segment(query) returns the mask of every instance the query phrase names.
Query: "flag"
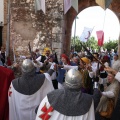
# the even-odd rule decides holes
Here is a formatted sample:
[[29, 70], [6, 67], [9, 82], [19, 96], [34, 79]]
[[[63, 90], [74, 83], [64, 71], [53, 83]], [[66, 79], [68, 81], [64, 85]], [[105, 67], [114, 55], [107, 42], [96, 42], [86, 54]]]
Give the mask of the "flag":
[[35, 0], [35, 13], [39, 10], [41, 10], [45, 13], [46, 12], [45, 7], [45, 0]]
[[106, 9], [109, 8], [110, 4], [111, 4], [112, 0], [106, 0], [105, 3], [106, 1], [105, 7]]
[[96, 0], [96, 3], [104, 9], [107, 9], [110, 5], [112, 1], [113, 0]]
[[104, 38], [104, 33], [101, 29], [100, 31], [96, 31], [97, 36], [98, 40], [98, 46], [103, 46]]
[[76, 10], [77, 14], [78, 12], [78, 0], [71, 0], [72, 7]]
[[68, 10], [72, 7], [76, 10], [77, 13], [78, 11], [78, 0], [64, 0], [64, 14], [66, 14]]
[[84, 27], [84, 29], [80, 37], [80, 40], [83, 42], [88, 42], [86, 41], [90, 38], [93, 28]]
[[71, 0], [64, 0], [64, 13], [65, 15], [70, 8], [71, 6]]

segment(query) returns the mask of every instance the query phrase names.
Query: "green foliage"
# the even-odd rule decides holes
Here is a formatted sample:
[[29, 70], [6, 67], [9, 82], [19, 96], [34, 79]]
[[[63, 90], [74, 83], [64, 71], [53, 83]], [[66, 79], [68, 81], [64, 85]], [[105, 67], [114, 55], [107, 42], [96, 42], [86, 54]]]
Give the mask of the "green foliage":
[[[96, 37], [90, 37], [88, 41], [86, 43], [82, 42], [83, 45], [92, 49], [92, 50], [96, 50], [94, 49], [98, 50], [101, 48], [97, 45], [98, 43], [98, 41], [94, 38]], [[109, 51], [112, 49], [117, 50], [118, 44], [118, 40], [109, 40], [109, 41], [104, 43], [104, 46], [102, 46], [103, 48], [108, 50]], [[81, 42], [78, 36], [76, 36], [74, 40], [74, 37], [72, 37], [71, 42], [71, 46], [75, 48], [75, 52], [76, 51], [78, 52], [82, 50], [82, 47], [80, 43]]]
[[[100, 48], [97, 46], [97, 39], [96, 41], [94, 37], [91, 37], [86, 43], [84, 42], [81, 43], [86, 47], [88, 47], [92, 49], [92, 50]], [[71, 46], [74, 46], [76, 52], [77, 51], [78, 52], [82, 50], [82, 47], [80, 43], [81, 42], [78, 36], [76, 36], [74, 40], [74, 37], [72, 37], [71, 42]]]
[[97, 44], [98, 44], [97, 40], [93, 37], [90, 37], [86, 43], [88, 47], [92, 49], [93, 50], [97, 49], [98, 51], [99, 47]]
[[76, 36], [74, 40], [74, 37], [72, 37], [71, 42], [71, 46], [74, 47], [75, 51], [79, 52], [80, 51], [82, 50], [82, 45], [81, 47], [80, 41], [78, 36]]
[[116, 52], [118, 48], [118, 40], [110, 40], [107, 42], [105, 42], [103, 48], [105, 48], [109, 51], [111, 51], [111, 49], [114, 49]]

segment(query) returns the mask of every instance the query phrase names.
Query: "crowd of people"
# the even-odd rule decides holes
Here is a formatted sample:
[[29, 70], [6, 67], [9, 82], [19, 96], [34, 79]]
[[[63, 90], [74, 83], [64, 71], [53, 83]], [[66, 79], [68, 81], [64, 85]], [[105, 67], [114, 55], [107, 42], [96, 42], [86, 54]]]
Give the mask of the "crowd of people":
[[[119, 90], [120, 74], [120, 62], [118, 54], [112, 51], [109, 55], [107, 51], [90, 53], [90, 51], [80, 52], [81, 53], [71, 52], [69, 56], [65, 54], [61, 54], [59, 60], [56, 53], [52, 53], [49, 47], [44, 48], [43, 53], [39, 53], [39, 50], [37, 49], [28, 56], [20, 56], [23, 60], [22, 62], [12, 64], [12, 62], [6, 56], [5, 48], [1, 46], [0, 57], [0, 80], [1, 78], [0, 89], [0, 120], [120, 120], [120, 116], [119, 112], [120, 108], [120, 94]], [[17, 74], [19, 71], [19, 75]]]

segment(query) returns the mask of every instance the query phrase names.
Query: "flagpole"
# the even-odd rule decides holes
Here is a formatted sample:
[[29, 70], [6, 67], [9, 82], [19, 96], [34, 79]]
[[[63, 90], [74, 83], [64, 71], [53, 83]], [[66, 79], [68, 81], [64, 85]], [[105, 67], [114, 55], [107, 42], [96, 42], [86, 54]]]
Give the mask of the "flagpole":
[[75, 51], [75, 45], [76, 33], [76, 20], [79, 19], [77, 15], [75, 18], [75, 22], [74, 33], [74, 39], [73, 43], [74, 49]]
[[75, 18], [75, 22], [74, 35], [74, 39], [73, 43], [74, 47], [74, 52], [75, 50], [75, 43], [76, 31], [76, 16]]

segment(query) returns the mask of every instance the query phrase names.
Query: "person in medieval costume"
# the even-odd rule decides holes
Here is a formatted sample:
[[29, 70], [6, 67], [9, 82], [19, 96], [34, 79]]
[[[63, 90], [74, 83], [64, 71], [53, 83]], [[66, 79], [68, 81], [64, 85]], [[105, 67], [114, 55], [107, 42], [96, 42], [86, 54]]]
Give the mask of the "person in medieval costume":
[[[36, 120], [72, 120], [95, 120], [94, 109], [94, 101], [91, 95], [83, 93], [80, 90], [82, 83], [82, 75], [78, 70], [74, 69], [70, 69], [67, 73], [65, 79], [64, 89], [59, 89], [49, 93], [47, 95], [40, 104], [38, 110], [36, 117]], [[98, 93], [97, 94], [98, 96]]]
[[[120, 91], [119, 93], [116, 105], [112, 114], [111, 119], [112, 120], [120, 120]], [[120, 83], [120, 72], [119, 72], [112, 68], [109, 67], [104, 69], [108, 72], [112, 72], [115, 76], [115, 79], [119, 81]]]
[[110, 85], [106, 87], [104, 91], [102, 92], [102, 96], [96, 110], [97, 112], [96, 116], [96, 120], [111, 120], [110, 117], [111, 119], [112, 112], [113, 112], [116, 105], [117, 100], [119, 92], [119, 82], [116, 80], [115, 79], [114, 75], [112, 73], [108, 73], [107, 79]]
[[[40, 62], [44, 63], [42, 68], [40, 68], [40, 72], [42, 73], [46, 72], [49, 68], [50, 66], [48, 64], [48, 60], [51, 53], [51, 52], [50, 48], [46, 47], [45, 49], [44, 47], [43, 54], [39, 56], [36, 60], [36, 61], [40, 61]], [[39, 71], [39, 70], [38, 69], [38, 71]]]
[[[66, 69], [58, 67], [58, 74], [57, 78], [58, 84], [58, 88], [63, 88], [63, 87], [62, 83], [63, 84], [65, 80], [65, 75], [67, 71]], [[61, 61], [57, 64], [62, 65], [70, 65], [70, 61], [67, 55], [65, 54], [61, 54], [60, 58], [61, 56]]]
[[1, 59], [2, 59], [2, 55], [0, 53], [0, 66], [3, 66], [3, 63]]
[[114, 62], [113, 60], [112, 68], [116, 70], [117, 71], [119, 71], [120, 69], [120, 62], [118, 54], [114, 54]]
[[83, 76], [82, 80], [82, 84], [81, 91], [85, 93], [92, 94], [93, 92], [93, 84], [92, 77], [93, 79], [93, 74], [90, 62], [90, 61], [91, 60], [86, 57], [82, 57], [80, 61], [80, 71], [79, 69], [80, 72]]
[[[94, 58], [93, 56], [91, 63], [92, 70], [94, 73], [94, 78], [98, 77], [99, 69], [100, 65], [98, 61], [96, 60], [101, 58], [99, 58], [99, 54], [97, 53], [93, 53]], [[96, 58], [96, 59], [95, 60], [95, 58]]]
[[108, 59], [108, 57], [107, 56], [103, 56], [103, 59], [102, 57], [101, 61], [104, 65], [105, 66], [101, 65], [100, 64], [99, 71], [99, 83], [100, 89], [103, 93], [104, 89], [104, 85], [105, 87], [107, 83], [107, 73], [104, 69], [104, 66], [107, 67], [109, 66]]
[[11, 81], [14, 79], [14, 75], [13, 71], [9, 69], [2, 66], [0, 66], [0, 120], [9, 120], [9, 112], [8, 97], [8, 91]]
[[90, 61], [87, 57], [82, 57], [80, 60], [80, 65], [78, 66], [62, 65], [63, 66], [59, 66], [64, 68], [62, 69], [69, 70], [73, 68], [79, 70], [79, 71], [82, 75], [82, 85], [81, 90], [83, 93], [87, 93], [92, 94], [93, 92], [93, 84], [92, 79], [94, 74], [93, 73], [91, 70]]
[[36, 55], [36, 59], [37, 58], [42, 55], [40, 53], [39, 50], [39, 49], [35, 49], [35, 51], [34, 51]]
[[5, 47], [2, 46], [0, 52], [0, 53], [2, 56], [1, 60], [4, 66], [5, 63], [6, 55]]
[[[58, 89], [58, 82], [56, 78], [57, 78], [57, 71], [56, 72], [55, 70], [51, 76], [52, 81], [54, 88], [54, 89]], [[49, 59], [48, 61], [50, 66], [52, 63], [56, 63], [56, 59], [54, 54], [54, 56], [52, 55], [50, 55], [49, 58]]]
[[35, 110], [36, 108], [45, 96], [54, 89], [52, 83], [50, 75], [54, 72], [53, 67], [54, 69], [54, 65], [51, 65], [51, 69], [47, 72], [49, 73], [39, 74], [35, 74], [35, 67], [33, 63], [30, 59], [25, 59], [22, 64], [21, 69], [22, 67], [22, 76], [19, 78], [15, 78], [17, 79], [13, 80], [10, 86], [8, 94], [9, 100], [9, 120], [35, 120], [35, 115], [36, 117]]

